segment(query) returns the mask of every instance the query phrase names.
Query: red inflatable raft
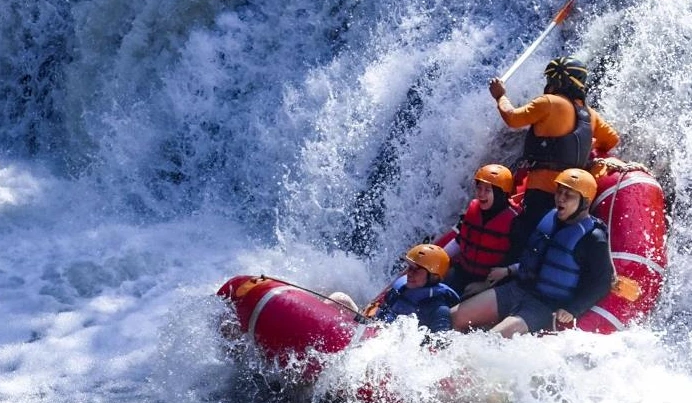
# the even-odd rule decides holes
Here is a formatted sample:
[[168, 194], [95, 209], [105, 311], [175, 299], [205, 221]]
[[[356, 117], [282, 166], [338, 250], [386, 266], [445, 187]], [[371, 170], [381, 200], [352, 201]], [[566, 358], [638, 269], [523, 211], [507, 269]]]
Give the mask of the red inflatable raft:
[[632, 321], [646, 317], [652, 310], [658, 298], [663, 282], [667, 260], [665, 240], [666, 236], [665, 199], [660, 185], [640, 164], [626, 164], [614, 158], [598, 159], [591, 171], [597, 179], [598, 187], [598, 194], [592, 206], [592, 213], [603, 220], [609, 227], [611, 252], [618, 280], [609, 294], [588, 312], [578, 319], [577, 326], [586, 331], [608, 333], [625, 328]]
[[[661, 288], [666, 264], [664, 199], [661, 186], [641, 165], [624, 163], [616, 159], [597, 159], [592, 171], [598, 182], [598, 194], [591, 211], [609, 225], [612, 255], [619, 279], [612, 292], [577, 321], [577, 327], [585, 331], [607, 334], [624, 328], [633, 321], [647, 316], [655, 305]], [[240, 325], [240, 331], [251, 336], [270, 358], [285, 360], [289, 352], [300, 355], [312, 349], [325, 353], [337, 352], [377, 333], [377, 326], [363, 324], [353, 312], [327, 304], [320, 298], [308, 291], [276, 279], [242, 275], [230, 279], [216, 293], [234, 305]], [[311, 370], [320, 370], [318, 365]], [[454, 234], [446, 234], [447, 239]]]
[[[376, 334], [377, 325], [366, 325], [359, 314], [334, 304], [327, 304], [321, 299], [307, 290], [291, 285], [281, 280], [262, 276], [252, 276], [242, 275], [231, 278], [216, 293], [234, 305], [240, 326], [240, 332], [249, 335], [270, 359], [277, 358], [283, 367], [290, 354], [295, 354], [298, 359], [304, 358], [307, 351], [314, 350], [323, 353], [334, 353]], [[319, 371], [319, 362], [310, 362], [303, 376], [309, 379]], [[235, 336], [235, 330], [230, 332]]]

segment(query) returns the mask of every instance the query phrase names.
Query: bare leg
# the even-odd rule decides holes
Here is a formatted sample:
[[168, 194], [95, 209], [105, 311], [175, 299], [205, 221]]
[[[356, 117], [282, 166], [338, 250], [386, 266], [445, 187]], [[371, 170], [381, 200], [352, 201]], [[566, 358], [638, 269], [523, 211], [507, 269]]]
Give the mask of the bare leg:
[[460, 331], [465, 331], [472, 327], [483, 327], [496, 324], [499, 320], [498, 316], [497, 303], [494, 289], [489, 289], [471, 297], [451, 309], [451, 318], [454, 329]]
[[509, 316], [491, 329], [491, 331], [495, 332], [499, 332], [503, 337], [507, 338], [511, 338], [515, 334], [524, 334], [529, 331], [528, 327], [525, 321], [521, 317], [515, 316]]

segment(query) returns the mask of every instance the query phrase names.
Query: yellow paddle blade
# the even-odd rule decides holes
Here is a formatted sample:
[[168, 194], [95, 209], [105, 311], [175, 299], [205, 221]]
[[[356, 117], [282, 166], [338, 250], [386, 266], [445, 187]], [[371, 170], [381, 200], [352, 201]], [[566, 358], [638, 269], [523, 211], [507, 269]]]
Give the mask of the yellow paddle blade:
[[612, 290], [614, 294], [623, 298], [631, 302], [636, 301], [641, 295], [641, 289], [638, 283], [634, 280], [627, 277], [622, 276], [618, 276], [615, 284], [613, 285]]
[[259, 277], [253, 277], [240, 285], [234, 292], [236, 298], [241, 298], [245, 296], [250, 290], [259, 284], [267, 280], [263, 278]]
[[362, 314], [367, 318], [373, 318], [377, 312], [378, 309], [380, 305], [380, 301], [372, 301], [367, 307], [363, 309]]

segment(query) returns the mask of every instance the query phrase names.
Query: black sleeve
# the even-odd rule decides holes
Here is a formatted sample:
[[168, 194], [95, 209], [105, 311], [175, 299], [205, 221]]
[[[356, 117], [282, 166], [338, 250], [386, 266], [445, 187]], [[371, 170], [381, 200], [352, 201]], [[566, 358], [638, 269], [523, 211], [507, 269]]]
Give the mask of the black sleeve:
[[456, 234], [454, 238], [455, 239], [457, 243], [461, 244], [463, 241], [461, 237], [461, 230], [463, 225], [464, 225], [463, 221], [465, 216], [465, 213], [460, 215], [459, 221], [457, 223], [454, 227]]
[[580, 316], [600, 300], [607, 295], [610, 290], [615, 271], [613, 267], [606, 233], [601, 228], [597, 228], [581, 239], [577, 244], [575, 248], [575, 259], [581, 269], [579, 282], [576, 289], [575, 298], [569, 303], [564, 308], [576, 317]]
[[464, 219], [465, 217], [465, 213], [464, 213], [459, 216], [459, 219], [456, 225], [455, 226], [457, 230], [460, 230]]
[[502, 262], [501, 266], [506, 266], [513, 263], [517, 262], [528, 238], [528, 235], [522, 231], [520, 220], [515, 217], [515, 218], [510, 225], [509, 239], [510, 241], [510, 248], [508, 252]]

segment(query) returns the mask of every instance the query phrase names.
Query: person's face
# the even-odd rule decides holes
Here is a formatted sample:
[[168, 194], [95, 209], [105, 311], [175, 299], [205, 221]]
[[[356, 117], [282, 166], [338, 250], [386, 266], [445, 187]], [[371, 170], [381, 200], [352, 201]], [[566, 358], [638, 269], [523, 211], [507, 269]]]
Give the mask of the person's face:
[[477, 181], [475, 187], [476, 197], [480, 203], [480, 208], [483, 210], [489, 210], [493, 206], [494, 200], [494, 195], [492, 185], [481, 181]]
[[413, 262], [408, 262], [407, 273], [406, 271], [407, 279], [407, 288], [419, 288], [425, 286], [427, 283], [427, 275], [428, 273], [426, 269]]
[[582, 196], [576, 191], [559, 184], [555, 194], [555, 203], [557, 210], [557, 216], [559, 220], [564, 221], [578, 210]]

